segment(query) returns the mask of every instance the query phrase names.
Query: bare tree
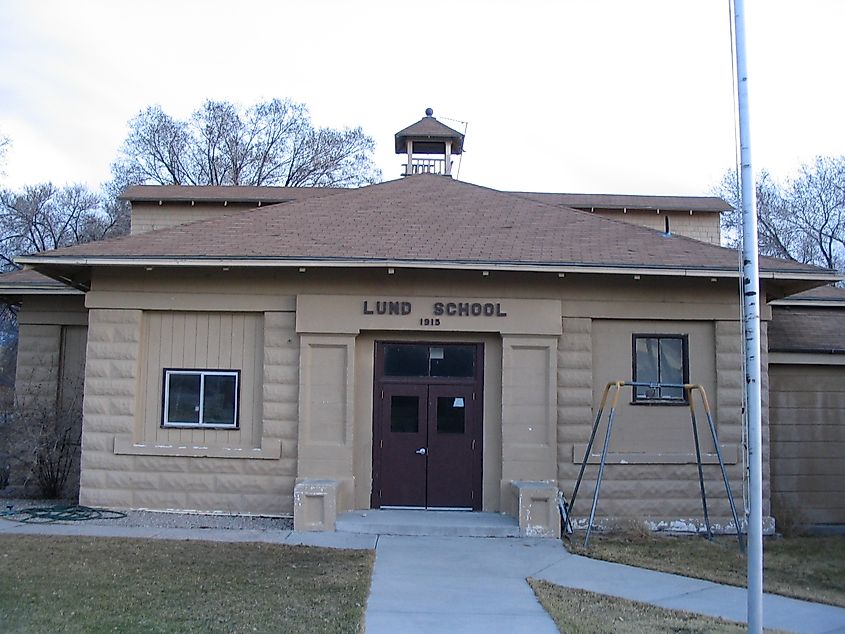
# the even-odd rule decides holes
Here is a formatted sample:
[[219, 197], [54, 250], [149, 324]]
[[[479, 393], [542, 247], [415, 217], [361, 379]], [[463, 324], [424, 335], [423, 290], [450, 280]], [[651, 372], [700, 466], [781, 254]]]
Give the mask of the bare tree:
[[80, 184], [56, 187], [49, 182], [25, 187], [19, 193], [8, 190], [0, 191], [0, 269], [17, 268], [12, 259], [17, 255], [44, 251], [101, 239], [116, 232], [121, 219], [118, 214], [111, 214], [102, 204], [102, 197]]
[[798, 229], [812, 246], [812, 258], [806, 259], [833, 269], [843, 270], [845, 266], [845, 157], [817, 157], [813, 165], [803, 165], [797, 178], [791, 182], [787, 195], [791, 217]]
[[11, 146], [11, 139], [0, 131], [0, 175], [5, 175], [5, 161], [6, 155], [8, 151]]
[[[845, 266], [845, 157], [819, 157], [811, 164], [802, 165], [797, 176], [781, 186], [765, 171], [758, 176], [756, 185], [758, 220], [758, 241], [761, 254], [812, 264], [842, 271]], [[737, 247], [741, 239], [741, 223], [739, 185], [735, 172], [727, 172], [714, 192], [732, 205], [733, 210], [722, 215], [723, 242], [728, 246]]]
[[344, 187], [368, 184], [380, 180], [380, 173], [372, 163], [373, 140], [359, 128], [349, 129], [313, 128], [306, 106], [287, 100], [274, 99], [243, 108], [224, 101], [207, 101], [186, 121], [174, 119], [158, 106], [148, 107], [129, 122], [130, 132], [113, 167], [115, 179], [127, 184], [243, 185], [323, 186]]

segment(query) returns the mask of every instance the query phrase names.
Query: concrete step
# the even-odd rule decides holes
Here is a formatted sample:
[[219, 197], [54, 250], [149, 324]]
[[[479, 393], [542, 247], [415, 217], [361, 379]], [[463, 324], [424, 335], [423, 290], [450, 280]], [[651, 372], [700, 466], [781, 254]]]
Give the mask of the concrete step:
[[518, 522], [514, 518], [504, 514], [483, 512], [419, 510], [380, 509], [376, 510], [353, 511], [339, 514], [336, 523], [336, 531], [341, 532], [364, 534], [418, 536], [504, 537], [520, 537]]

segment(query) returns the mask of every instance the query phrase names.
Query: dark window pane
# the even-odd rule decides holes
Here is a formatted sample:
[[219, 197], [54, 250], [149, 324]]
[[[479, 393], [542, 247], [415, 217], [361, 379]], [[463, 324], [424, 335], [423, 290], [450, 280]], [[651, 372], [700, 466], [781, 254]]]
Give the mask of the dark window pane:
[[204, 380], [203, 423], [207, 425], [221, 425], [234, 426], [236, 415], [236, 402], [237, 384], [235, 375], [206, 375]]
[[[663, 338], [660, 342], [660, 383], [681, 384], [684, 382], [683, 364], [683, 343], [681, 339], [673, 338]], [[665, 398], [678, 399], [683, 399], [683, 388], [663, 388], [660, 395]]]
[[444, 346], [444, 347], [431, 347], [431, 376], [438, 377], [473, 377], [475, 373], [475, 348], [471, 346]]
[[[655, 383], [659, 382], [658, 365], [658, 339], [654, 338], [638, 337], [636, 340], [636, 381], [640, 382]], [[636, 390], [638, 398], [658, 398], [658, 392], [656, 388], [637, 386]]]
[[167, 419], [169, 423], [195, 424], [199, 423], [200, 376], [196, 374], [168, 374], [168, 390]]
[[437, 397], [437, 433], [463, 434], [465, 429], [465, 402], [463, 397]]
[[[677, 336], [665, 337], [635, 337], [635, 381], [662, 384], [675, 384], [680, 385], [685, 382], [687, 361], [685, 353], [684, 338]], [[685, 396], [683, 387], [661, 387], [657, 388], [643, 387], [637, 387], [635, 398], [641, 399], [684, 400]]]
[[419, 429], [419, 397], [415, 396], [408, 396], [392, 395], [391, 400], [390, 431], [397, 433], [417, 433]]
[[386, 376], [408, 377], [423, 376], [428, 376], [429, 362], [428, 346], [420, 345], [392, 344], [384, 346], [384, 362], [385, 368], [384, 372]]

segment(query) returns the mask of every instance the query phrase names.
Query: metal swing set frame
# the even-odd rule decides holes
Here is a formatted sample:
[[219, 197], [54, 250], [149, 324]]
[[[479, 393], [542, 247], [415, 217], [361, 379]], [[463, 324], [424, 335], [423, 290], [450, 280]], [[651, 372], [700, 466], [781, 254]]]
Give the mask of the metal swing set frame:
[[599, 467], [584, 544], [584, 549], [588, 548], [595, 517], [620, 392], [623, 387], [637, 388], [642, 387], [655, 389], [664, 388], [683, 388], [689, 408], [694, 440], [700, 488], [707, 539], [713, 539], [707, 504], [700, 445], [693, 394], [699, 394], [715, 449], [736, 530], [740, 551], [744, 550], [742, 532], [721, 449], [705, 389], [699, 384], [676, 384], [623, 381], [612, 381], [605, 386], [598, 411], [595, 419], [576, 483], [566, 514], [566, 528], [571, 534], [572, 530], [571, 519], [578, 493], [610, 392], [614, 391], [608, 415], [607, 428], [605, 432]]

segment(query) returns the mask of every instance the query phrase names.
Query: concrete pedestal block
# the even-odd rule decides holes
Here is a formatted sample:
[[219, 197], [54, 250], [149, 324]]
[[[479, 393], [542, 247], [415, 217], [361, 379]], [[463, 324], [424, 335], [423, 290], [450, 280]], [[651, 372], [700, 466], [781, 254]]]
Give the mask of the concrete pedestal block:
[[511, 481], [511, 488], [515, 498], [515, 505], [521, 534], [525, 536], [538, 537], [560, 537], [560, 516], [557, 501], [558, 488], [555, 481]]
[[335, 531], [339, 482], [335, 480], [302, 480], [294, 486], [294, 531]]

